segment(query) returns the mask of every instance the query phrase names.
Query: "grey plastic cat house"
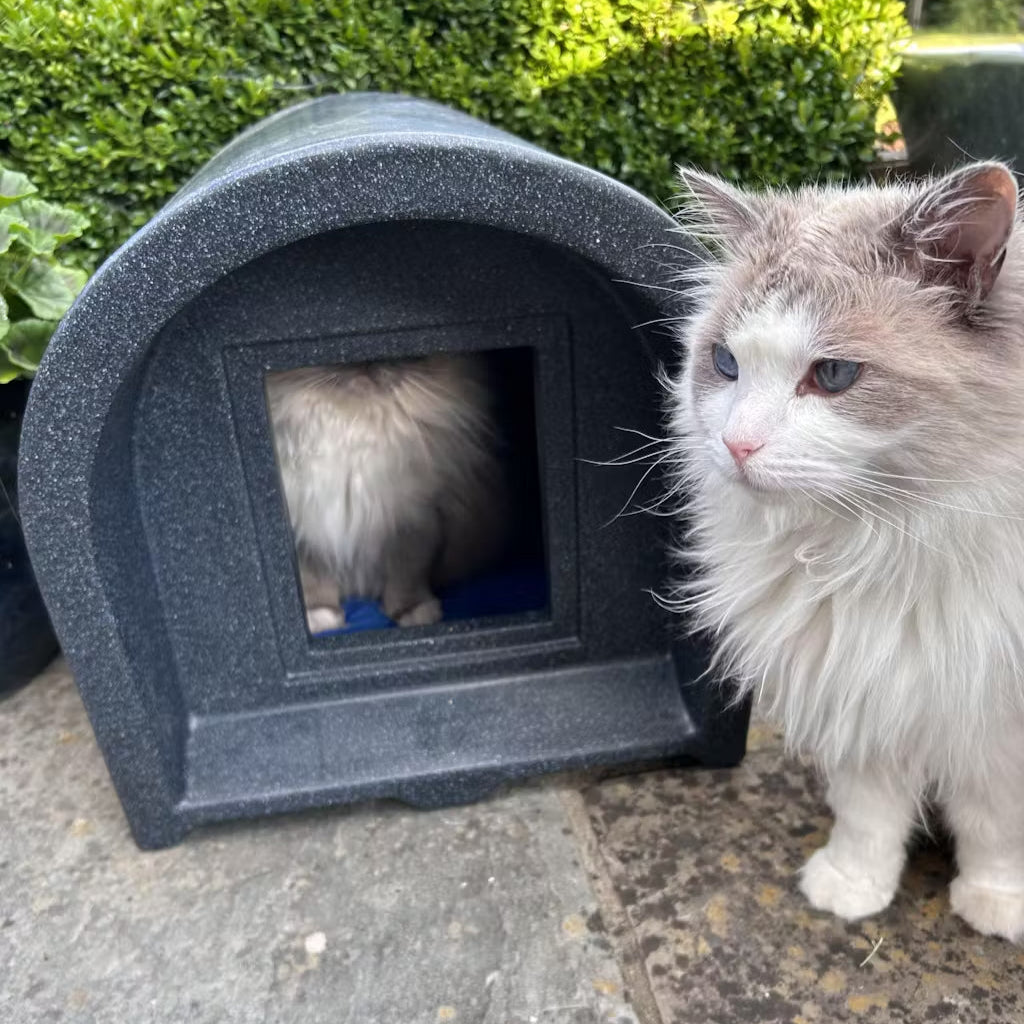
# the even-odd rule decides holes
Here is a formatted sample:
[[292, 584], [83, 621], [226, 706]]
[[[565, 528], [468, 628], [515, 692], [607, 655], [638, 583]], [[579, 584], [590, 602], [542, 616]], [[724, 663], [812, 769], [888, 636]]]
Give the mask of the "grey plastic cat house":
[[[60, 327], [32, 390], [21, 451], [22, 513], [35, 571], [135, 837], [147, 849], [173, 844], [197, 824], [381, 796], [427, 806], [473, 800], [510, 778], [575, 766], [657, 760], [734, 764], [743, 754], [747, 716], [701, 676], [707, 656], [645, 592], [665, 579], [665, 523], [652, 515], [613, 519], [640, 473], [593, 465], [633, 447], [618, 426], [657, 435], [659, 401], [652, 375], [666, 339], [642, 325], [659, 318], [660, 272], [648, 246], [665, 240], [672, 220], [631, 189], [451, 110], [399, 96], [351, 95], [304, 103], [258, 124], [227, 147], [97, 273]], [[313, 638], [306, 630], [264, 398], [268, 370], [464, 349], [529, 351], [540, 515], [546, 564], [546, 601], [528, 613]]]

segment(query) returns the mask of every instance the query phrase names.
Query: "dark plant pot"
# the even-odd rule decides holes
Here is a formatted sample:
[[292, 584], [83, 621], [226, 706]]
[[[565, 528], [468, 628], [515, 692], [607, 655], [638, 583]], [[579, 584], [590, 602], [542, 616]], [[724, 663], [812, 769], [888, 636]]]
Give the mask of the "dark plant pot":
[[21, 423], [29, 389], [28, 382], [17, 381], [0, 386], [0, 533], [0, 696], [26, 684], [47, 665], [57, 652], [58, 645], [29, 561], [17, 512], [17, 456]]
[[1016, 159], [1024, 153], [1024, 105], [1019, 101], [1024, 92], [1024, 48], [1016, 43], [951, 49], [917, 51], [907, 54], [894, 98], [900, 124], [906, 143], [910, 168], [916, 173], [941, 173], [973, 159]]

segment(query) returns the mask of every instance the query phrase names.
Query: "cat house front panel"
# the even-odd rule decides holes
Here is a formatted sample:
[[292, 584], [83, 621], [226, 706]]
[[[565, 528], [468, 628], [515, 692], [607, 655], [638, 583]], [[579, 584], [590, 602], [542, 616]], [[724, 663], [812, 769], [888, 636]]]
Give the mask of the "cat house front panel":
[[[135, 471], [157, 584], [190, 705], [209, 711], [413, 686], [651, 652], [664, 648], [669, 623], [645, 591], [657, 587], [659, 562], [632, 557], [629, 550], [654, 551], [664, 541], [659, 520], [623, 508], [643, 470], [599, 466], [634, 447], [633, 438], [658, 432], [652, 342], [636, 327], [644, 317], [581, 260], [548, 244], [492, 229], [430, 222], [347, 229], [282, 249], [229, 275], [169, 323], [147, 369], [137, 411]], [[304, 623], [292, 542], [269, 427], [265, 389], [266, 375], [296, 367], [415, 357], [438, 352], [477, 352], [495, 359], [499, 376], [518, 352], [528, 356], [538, 492], [531, 502], [521, 481], [509, 491], [510, 519], [539, 518], [545, 601], [521, 613], [445, 620], [433, 627], [311, 636]], [[159, 426], [170, 418], [182, 426], [173, 446], [165, 444]], [[249, 628], [224, 633], [223, 611]]]

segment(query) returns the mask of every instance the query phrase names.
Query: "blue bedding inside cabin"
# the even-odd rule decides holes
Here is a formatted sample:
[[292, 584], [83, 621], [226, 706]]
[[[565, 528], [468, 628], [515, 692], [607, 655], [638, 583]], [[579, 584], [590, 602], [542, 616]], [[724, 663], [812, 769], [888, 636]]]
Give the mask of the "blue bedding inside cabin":
[[[549, 601], [546, 574], [542, 565], [504, 567], [478, 577], [441, 590], [439, 594], [442, 604], [445, 621], [514, 614], [544, 608]], [[394, 628], [396, 624], [386, 616], [376, 602], [355, 598], [345, 601], [344, 608], [346, 627], [317, 634], [323, 636], [378, 629]]]

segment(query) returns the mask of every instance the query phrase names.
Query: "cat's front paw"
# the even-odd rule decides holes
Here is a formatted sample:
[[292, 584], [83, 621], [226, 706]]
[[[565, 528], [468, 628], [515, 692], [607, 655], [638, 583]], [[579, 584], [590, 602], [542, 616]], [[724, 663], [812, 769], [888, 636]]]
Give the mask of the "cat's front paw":
[[950, 894], [952, 910], [978, 932], [985, 935], [999, 936], [1014, 942], [1024, 942], [1024, 891], [1012, 891], [1000, 890], [974, 884], [958, 876], [951, 884]]
[[315, 634], [339, 629], [345, 626], [345, 618], [344, 613], [340, 608], [324, 606], [318, 606], [307, 609], [306, 615], [309, 632]]
[[801, 873], [800, 890], [816, 909], [830, 912], [846, 920], [852, 921], [878, 913], [887, 907], [894, 896], [894, 889], [886, 887], [864, 872], [841, 872], [833, 863], [827, 846], [815, 852], [804, 866]]
[[442, 607], [439, 600], [434, 597], [411, 608], [397, 616], [396, 621], [400, 627], [418, 626], [434, 624], [442, 620], [443, 615]]

